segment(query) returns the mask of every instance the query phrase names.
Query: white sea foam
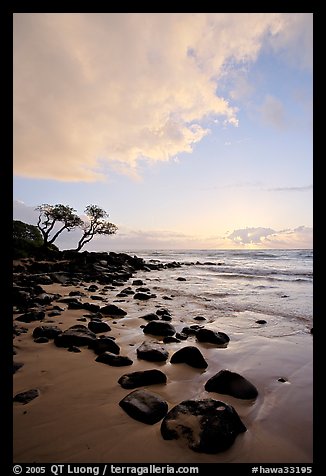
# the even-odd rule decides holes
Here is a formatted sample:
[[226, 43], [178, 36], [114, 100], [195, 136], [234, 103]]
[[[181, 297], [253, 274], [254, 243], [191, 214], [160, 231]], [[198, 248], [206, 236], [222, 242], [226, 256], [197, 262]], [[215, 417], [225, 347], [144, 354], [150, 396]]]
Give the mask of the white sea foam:
[[[257, 319], [267, 317], [269, 324], [278, 325], [277, 335], [283, 329], [284, 334], [305, 331], [312, 327], [313, 311], [313, 250], [215, 250], [181, 250], [156, 250], [154, 251], [138, 251], [134, 253], [148, 261], [153, 260], [165, 263], [178, 262], [183, 265], [179, 268], [169, 268], [163, 271], [155, 271], [150, 273], [150, 278], [157, 289], [167, 294], [184, 300], [184, 307], [192, 314], [203, 308], [218, 312], [220, 317], [239, 317], [239, 314], [247, 316], [250, 311]], [[177, 278], [182, 276], [187, 281], [178, 281]]]

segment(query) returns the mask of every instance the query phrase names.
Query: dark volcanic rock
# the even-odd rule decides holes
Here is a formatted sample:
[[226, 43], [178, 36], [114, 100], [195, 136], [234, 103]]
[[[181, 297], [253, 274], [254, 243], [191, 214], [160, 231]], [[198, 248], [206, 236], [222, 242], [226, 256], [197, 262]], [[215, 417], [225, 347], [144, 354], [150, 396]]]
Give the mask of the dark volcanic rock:
[[55, 345], [59, 347], [82, 346], [86, 346], [92, 343], [96, 339], [96, 335], [91, 331], [82, 325], [76, 325], [71, 327], [65, 331], [61, 334], [55, 337], [54, 341]]
[[98, 295], [92, 295], [89, 297], [93, 300], [103, 301], [106, 299], [102, 296]]
[[35, 328], [33, 332], [33, 336], [35, 339], [41, 337], [45, 337], [49, 339], [53, 339], [58, 335], [62, 333], [62, 329], [56, 326], [39, 326]]
[[28, 312], [22, 315], [17, 317], [15, 320], [16, 321], [28, 323], [35, 321], [39, 321], [44, 319], [45, 315], [46, 314], [42, 311], [30, 311], [32, 312]]
[[180, 334], [179, 332], [175, 334], [176, 338], [180, 340], [186, 340], [188, 339], [188, 335], [182, 332]]
[[163, 338], [163, 343], [167, 344], [170, 343], [177, 343], [182, 341], [176, 337], [172, 336], [167, 336]]
[[164, 309], [158, 309], [156, 312], [157, 315], [160, 316], [167, 315], [171, 316], [170, 311], [166, 309], [162, 308]]
[[91, 342], [89, 346], [90, 348], [94, 350], [95, 353], [99, 355], [105, 352], [109, 352], [118, 355], [120, 352], [120, 348], [112, 338], [106, 337], [98, 339], [97, 339]]
[[76, 304], [82, 304], [82, 302], [77, 297], [71, 296], [65, 296], [57, 300], [59, 302], [69, 304], [73, 303]]
[[26, 333], [28, 332], [28, 328], [14, 324], [13, 327], [13, 334], [14, 336], [18, 336], [22, 334], [22, 333]]
[[58, 294], [53, 294], [43, 293], [38, 295], [32, 300], [36, 303], [40, 303], [38, 304], [45, 305], [50, 303], [54, 300], [56, 300], [61, 296]]
[[86, 302], [84, 303], [83, 304], [83, 309], [85, 309], [91, 312], [98, 313], [96, 312], [100, 311], [100, 305], [92, 303]]
[[74, 345], [71, 346], [67, 348], [69, 349], [66, 349], [70, 352], [75, 353], [79, 353], [82, 351], [79, 349], [80, 348]]
[[169, 411], [169, 412], [163, 420], [161, 426], [161, 434], [165, 440], [176, 439], [180, 438], [184, 439], [189, 448], [197, 452], [212, 454], [227, 450], [234, 442], [238, 434], [247, 431], [239, 416], [233, 407], [223, 402], [212, 399], [206, 399], [204, 400], [187, 400], [182, 402]]
[[49, 341], [50, 340], [46, 337], [44, 336], [42, 337], [38, 337], [34, 339], [34, 342], [39, 343], [48, 343]]
[[223, 345], [227, 344], [230, 340], [230, 338], [225, 333], [221, 332], [216, 332], [212, 330], [208, 329], [199, 329], [196, 334], [197, 341], [211, 343], [219, 345]]
[[194, 317], [194, 320], [201, 321], [207, 320], [206, 319], [206, 318], [202, 316], [198, 316]]
[[54, 317], [59, 316], [61, 315], [61, 311], [57, 310], [52, 310], [54, 311], [49, 312], [48, 316], [50, 317]]
[[144, 360], [156, 362], [157, 361], [166, 361], [168, 357], [168, 353], [165, 348], [165, 347], [158, 343], [154, 342], [143, 342], [139, 348], [137, 350], [137, 357]]
[[85, 307], [84, 308], [84, 303], [83, 303], [80, 301], [76, 300], [76, 302], [74, 301], [68, 303], [68, 309], [84, 309]]
[[183, 328], [181, 332], [183, 332], [181, 333], [187, 336], [193, 335], [197, 335], [197, 330], [199, 329], [193, 328], [187, 326]]
[[161, 314], [161, 320], [164, 321], [171, 321], [172, 319], [172, 317], [171, 316], [167, 314], [163, 314], [162, 316]]
[[105, 322], [98, 321], [94, 320], [93, 320], [88, 323], [88, 327], [91, 331], [95, 333], [99, 333], [106, 332], [111, 330], [110, 326]]
[[148, 321], [158, 320], [158, 316], [154, 313], [150, 313], [143, 316], [141, 316], [139, 317]]
[[120, 407], [131, 417], [141, 422], [149, 424], [154, 424], [161, 420], [166, 414], [168, 410], [168, 404], [160, 396], [145, 390], [135, 390], [129, 394], [119, 402]]
[[117, 317], [120, 316], [124, 316], [128, 313], [114, 304], [110, 304], [100, 308], [100, 312], [103, 314]]
[[143, 286], [144, 283], [143, 282], [141, 279], [135, 279], [137, 280], [133, 280], [132, 285], [141, 286]]
[[13, 362], [13, 373], [16, 373], [19, 369], [23, 367], [24, 364], [22, 363], [17, 362]]
[[124, 366], [128, 366], [133, 364], [133, 362], [129, 357], [125, 356], [116, 355], [116, 354], [108, 352], [101, 353], [95, 360], [98, 362], [104, 363], [111, 366], [118, 366], [116, 367]]
[[197, 347], [193, 346], [187, 346], [175, 352], [172, 356], [170, 360], [171, 363], [185, 363], [195, 368], [205, 369], [208, 365], [205, 359], [200, 351]]
[[176, 331], [174, 327], [174, 326], [167, 322], [163, 322], [158, 320], [159, 321], [152, 321], [147, 324], [144, 328], [143, 331], [145, 334], [149, 334], [161, 336], [169, 336], [174, 335]]
[[13, 399], [14, 402], [18, 402], [23, 404], [27, 404], [28, 403], [34, 399], [39, 396], [39, 390], [37, 389], [30, 389], [28, 391], [16, 394], [14, 398]]
[[143, 292], [136, 292], [133, 297], [134, 299], [143, 300], [148, 300], [152, 298], [154, 298], [157, 296], [154, 294], [150, 294]]
[[118, 382], [123, 388], [130, 389], [136, 388], [142, 386], [157, 384], [165, 384], [167, 380], [166, 375], [162, 371], [155, 369], [150, 370], [140, 371], [122, 375], [119, 379]]
[[205, 390], [209, 392], [217, 392], [217, 393], [230, 395], [236, 398], [245, 399], [252, 399], [257, 398], [258, 392], [255, 386], [250, 382], [246, 379], [240, 375], [234, 372], [227, 370], [222, 370], [208, 380], [205, 385]]

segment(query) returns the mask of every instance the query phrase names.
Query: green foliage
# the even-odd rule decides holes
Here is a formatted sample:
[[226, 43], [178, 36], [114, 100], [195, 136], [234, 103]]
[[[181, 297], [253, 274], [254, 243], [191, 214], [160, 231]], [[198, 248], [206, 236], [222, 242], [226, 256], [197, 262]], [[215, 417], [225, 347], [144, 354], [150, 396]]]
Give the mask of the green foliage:
[[107, 212], [98, 206], [96, 205], [88, 205], [85, 210], [88, 220], [83, 222], [81, 226], [83, 233], [82, 237], [79, 241], [77, 246], [76, 251], [79, 251], [84, 245], [92, 240], [95, 235], [108, 235], [115, 234], [118, 230], [117, 226], [105, 220], [109, 216]]
[[18, 220], [13, 220], [13, 242], [14, 258], [26, 257], [34, 253], [43, 243], [42, 235], [36, 226], [28, 224]]
[[109, 216], [105, 210], [96, 205], [88, 205], [85, 210], [87, 218], [84, 222], [76, 213], [74, 209], [67, 205], [57, 204], [55, 205], [43, 204], [36, 208], [39, 214], [37, 226], [27, 224], [17, 220], [13, 222], [14, 250], [14, 258], [27, 257], [31, 255], [42, 257], [52, 253], [56, 254], [59, 250], [53, 243], [64, 230], [70, 231], [77, 227], [81, 228], [83, 233], [75, 251], [79, 251], [84, 245], [92, 240], [95, 235], [111, 235], [117, 233], [118, 227], [106, 220]]
[[[64, 230], [70, 231], [73, 229], [82, 225], [82, 220], [75, 214], [76, 210], [67, 205], [57, 204], [56, 205], [42, 204], [35, 209], [39, 211], [39, 217], [37, 225], [38, 228], [42, 234], [43, 238], [43, 246], [47, 247], [53, 243]], [[55, 228], [60, 222], [62, 224], [59, 229]], [[51, 237], [49, 236], [53, 233]]]

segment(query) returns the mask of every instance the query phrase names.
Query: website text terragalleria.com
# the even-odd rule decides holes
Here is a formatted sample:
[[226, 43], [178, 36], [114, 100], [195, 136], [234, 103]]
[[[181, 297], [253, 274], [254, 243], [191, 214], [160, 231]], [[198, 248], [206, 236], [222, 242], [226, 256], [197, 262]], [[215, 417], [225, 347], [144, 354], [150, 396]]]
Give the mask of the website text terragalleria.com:
[[78, 467], [78, 468], [68, 465], [59, 465], [52, 465], [50, 469], [52, 474], [56, 476], [63, 474], [63, 466], [65, 470], [65, 474], [73, 474], [77, 472], [80, 474], [92, 474], [96, 476], [108, 474], [136, 474], [137, 476], [141, 476], [144, 474], [198, 474], [200, 469], [196, 466], [182, 466], [174, 467], [169, 465], [159, 466], [154, 464], [150, 464], [146, 466], [119, 466], [111, 464], [105, 465], [101, 472], [99, 467], [93, 466]]

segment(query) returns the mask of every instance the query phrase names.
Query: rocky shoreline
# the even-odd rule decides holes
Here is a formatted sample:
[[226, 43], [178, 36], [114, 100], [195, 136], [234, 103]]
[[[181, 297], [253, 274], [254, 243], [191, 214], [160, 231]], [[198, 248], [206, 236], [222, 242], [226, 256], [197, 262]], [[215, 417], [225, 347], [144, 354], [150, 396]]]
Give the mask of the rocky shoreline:
[[[220, 329], [206, 327], [205, 318], [196, 315], [197, 324], [183, 326], [181, 320], [174, 321], [174, 307], [162, 306], [162, 302], [173, 301], [174, 296], [158, 296], [154, 288], [149, 287], [146, 279], [138, 279], [137, 273], [147, 276], [153, 271], [182, 267], [180, 263], [146, 262], [140, 258], [122, 253], [78, 253], [64, 252], [54, 260], [24, 258], [14, 263], [13, 271], [14, 351], [13, 371], [16, 376], [23, 375], [25, 366], [19, 343], [23, 338], [28, 347], [37, 349], [46, 345], [52, 349], [66, 350], [73, 354], [85, 354], [99, 365], [119, 371], [120, 367], [128, 367], [128, 372], [120, 371], [111, 383], [117, 393], [119, 388], [125, 393], [120, 397], [112, 400], [116, 413], [121, 409], [134, 421], [160, 428], [160, 437], [164, 440], [177, 440], [194, 452], [206, 454], [216, 454], [228, 450], [240, 434], [247, 431], [247, 426], [237, 411], [246, 400], [249, 406], [254, 404], [259, 395], [259, 386], [238, 373], [223, 367], [217, 372], [205, 355], [218, 349], [227, 349], [231, 337]], [[171, 366], [180, 368], [181, 376], [187, 367], [192, 369], [194, 382], [208, 371], [209, 378], [202, 380], [199, 398], [193, 398], [193, 391], [189, 392], [188, 398], [174, 402], [169, 396]], [[25, 387], [14, 394], [14, 405], [29, 408], [43, 396], [42, 386], [29, 388]], [[132, 308], [134, 312], [130, 318], [128, 310]], [[140, 369], [142, 362], [148, 366]], [[178, 281], [185, 279], [179, 276]]]

